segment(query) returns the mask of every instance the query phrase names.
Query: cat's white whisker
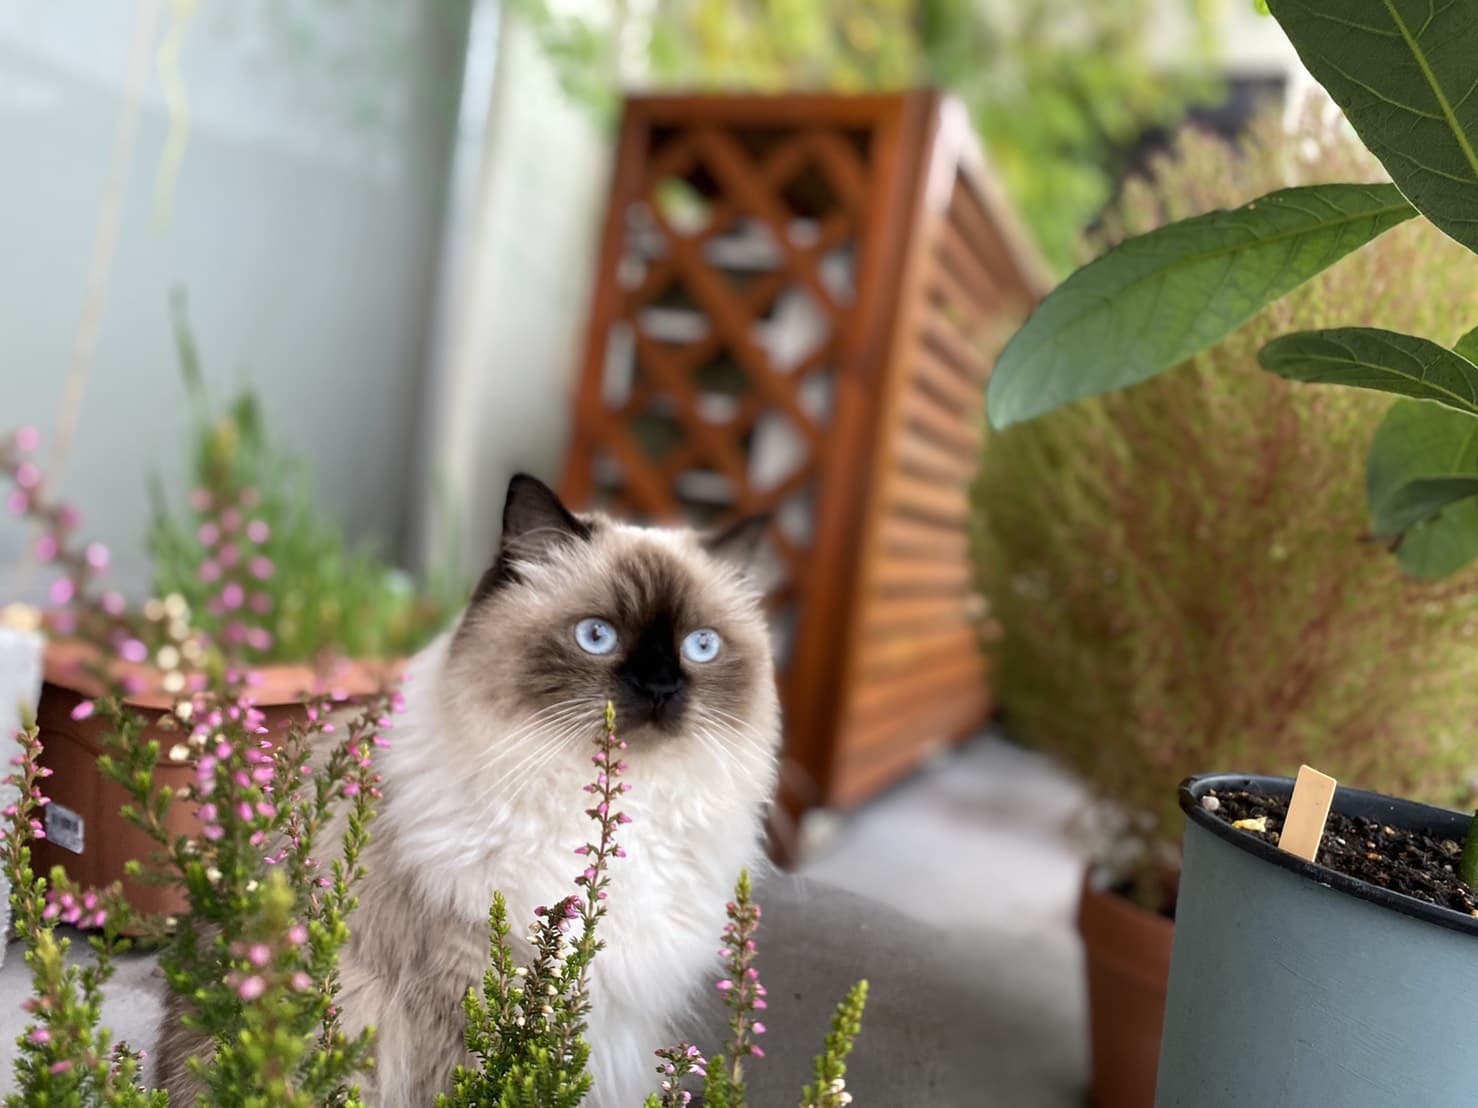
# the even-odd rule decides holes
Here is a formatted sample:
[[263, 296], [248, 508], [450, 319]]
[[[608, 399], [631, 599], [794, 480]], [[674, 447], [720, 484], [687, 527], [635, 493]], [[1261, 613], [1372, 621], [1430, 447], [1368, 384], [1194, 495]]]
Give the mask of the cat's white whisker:
[[[544, 759], [553, 745], [547, 734], [541, 732], [528, 737], [528, 748], [509, 752], [505, 758], [480, 770], [474, 783], [482, 785], [473, 801], [474, 807], [479, 807], [488, 800], [491, 793], [513, 781], [521, 781], [530, 770]], [[512, 761], [511, 767], [504, 764]]]
[[483, 754], [478, 763], [471, 768], [471, 773], [480, 773], [497, 768], [500, 761], [509, 757], [522, 756], [522, 741], [542, 731], [573, 721], [592, 710], [593, 702], [582, 698], [582, 701], [566, 702], [562, 710], [548, 714], [538, 713], [541, 718], [532, 718], [514, 730], [502, 736]]

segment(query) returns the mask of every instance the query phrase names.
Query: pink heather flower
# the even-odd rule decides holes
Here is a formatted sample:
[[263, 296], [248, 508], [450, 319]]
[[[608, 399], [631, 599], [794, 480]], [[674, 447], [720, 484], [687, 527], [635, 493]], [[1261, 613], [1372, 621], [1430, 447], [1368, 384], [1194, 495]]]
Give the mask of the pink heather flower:
[[752, 1029], [755, 1034], [764, 1034], [767, 1030], [765, 1025], [761, 1022], [756, 1021], [752, 1025]]
[[84, 700], [75, 705], [70, 714], [71, 718], [75, 721], [80, 721], [88, 719], [94, 714], [96, 706], [94, 701], [90, 700]]
[[219, 563], [212, 559], [207, 559], [201, 563], [198, 569], [198, 575], [201, 581], [208, 584], [213, 583], [220, 579], [222, 572]]
[[104, 910], [100, 910], [95, 913], [92, 922], [92, 926], [96, 928], [102, 928], [105, 924], [108, 917], [108, 912]]
[[245, 643], [253, 649], [264, 652], [270, 650], [274, 641], [273, 637], [270, 632], [263, 628], [257, 627], [249, 627], [245, 633]]
[[360, 791], [360, 787], [357, 782], [349, 781], [344, 784], [343, 789], [343, 795], [347, 797], [352, 797], [357, 796]]
[[721, 992], [726, 992], [734, 988], [734, 982], [731, 980], [725, 979], [716, 983], [716, 989]]
[[259, 615], [265, 615], [271, 612], [274, 603], [271, 596], [262, 592], [257, 592], [252, 595], [249, 602], [249, 606], [252, 612]]
[[59, 524], [65, 529], [72, 530], [81, 525], [81, 512], [71, 504], [63, 504], [58, 506], [56, 513]]
[[291, 979], [292, 986], [296, 991], [303, 992], [308, 991], [312, 986], [312, 981], [310, 977], [306, 972], [300, 971], [294, 973]]
[[34, 546], [34, 553], [38, 560], [44, 563], [49, 563], [55, 559], [59, 551], [58, 543], [52, 534], [41, 534], [36, 540]]
[[65, 1073], [71, 1070], [73, 1063], [67, 1060], [64, 1060], [53, 1063], [49, 1068], [49, 1072], [55, 1075]]
[[237, 810], [238, 817], [243, 821], [250, 821], [253, 817], [253, 810], [250, 804], [244, 800], [238, 803]]
[[262, 977], [258, 975], [251, 975], [241, 982], [237, 989], [240, 998], [247, 1001], [251, 1001], [260, 997], [265, 991], [266, 986]]
[[217, 555], [222, 566], [229, 568], [236, 566], [240, 560], [240, 551], [234, 543], [226, 543], [219, 550]]
[[16, 488], [7, 495], [7, 508], [10, 513], [17, 516], [25, 514], [30, 506], [30, 496], [24, 491]]
[[29, 426], [21, 426], [14, 433], [15, 446], [20, 450], [26, 452], [34, 451], [40, 446], [41, 438], [40, 432], [36, 428]]
[[[229, 758], [232, 752], [232, 748], [229, 742], [223, 740], [217, 744], [215, 751], [215, 756], [219, 759], [225, 759]], [[218, 726], [221, 722], [219, 718], [213, 718], [211, 725]]]
[[31, 1042], [38, 1045], [45, 1045], [51, 1041], [51, 1036], [49, 1030], [43, 1027], [37, 1027], [31, 1031], [28, 1037]]
[[214, 522], [206, 521], [201, 524], [197, 531], [197, 539], [202, 546], [208, 548], [214, 547], [220, 540], [220, 529]]
[[237, 610], [243, 606], [245, 599], [245, 591], [238, 582], [230, 582], [223, 587], [221, 594], [221, 601], [227, 610]]
[[42, 476], [40, 469], [32, 462], [22, 462], [15, 470], [13, 476], [14, 483], [22, 489], [29, 491], [33, 490], [40, 485]]
[[127, 610], [127, 603], [123, 595], [115, 591], [108, 591], [101, 596], [101, 605], [106, 613], [113, 616], [121, 616]]
[[301, 946], [307, 939], [307, 930], [302, 924], [296, 924], [291, 927], [287, 933], [287, 939], [290, 944], [294, 946]]
[[220, 518], [220, 524], [222, 531], [228, 534], [236, 532], [240, 528], [242, 520], [240, 511], [233, 507], [222, 511]]
[[59, 605], [64, 605], [70, 602], [75, 594], [74, 585], [70, 578], [62, 577], [52, 583], [49, 590], [49, 596], [53, 603]]
[[248, 959], [251, 964], [259, 968], [266, 966], [271, 959], [271, 949], [264, 943], [256, 943], [249, 948]]
[[94, 542], [88, 544], [84, 551], [84, 558], [88, 566], [95, 572], [101, 572], [107, 569], [110, 562], [110, 553], [107, 547], [102, 543]]
[[137, 639], [126, 639], [120, 644], [118, 649], [120, 657], [131, 663], [140, 664], [148, 661], [148, 650], [144, 643]]
[[251, 575], [258, 580], [266, 580], [271, 578], [275, 570], [275, 566], [271, 559], [263, 555], [256, 555], [250, 560], [248, 568]]
[[190, 495], [190, 506], [198, 512], [210, 511], [213, 503], [211, 495], [208, 491], [202, 488], [196, 488]]
[[260, 545], [267, 542], [270, 537], [270, 527], [264, 520], [254, 519], [249, 522], [246, 527], [246, 535], [249, 541], [255, 544]]
[[209, 803], [202, 806], [198, 811], [198, 816], [200, 820], [207, 823], [214, 822], [218, 816], [218, 810], [216, 804]]
[[208, 824], [203, 829], [203, 834], [207, 840], [214, 842], [218, 841], [224, 837], [224, 830], [219, 824]]
[[761, 1059], [765, 1057], [765, 1053], [763, 1049], [757, 1045], [750, 1045], [748, 1049], [753, 1056]]

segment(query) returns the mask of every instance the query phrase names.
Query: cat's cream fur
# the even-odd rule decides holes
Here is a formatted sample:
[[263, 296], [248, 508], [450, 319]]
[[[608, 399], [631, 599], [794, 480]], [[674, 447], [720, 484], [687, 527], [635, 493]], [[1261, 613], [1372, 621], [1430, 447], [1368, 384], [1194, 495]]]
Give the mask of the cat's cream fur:
[[[627, 856], [615, 861], [592, 981], [592, 1108], [631, 1108], [654, 1088], [653, 1050], [680, 1035], [686, 1007], [713, 973], [726, 900], [738, 871], [759, 858], [761, 814], [773, 791], [779, 715], [767, 632], [757, 593], [744, 575], [689, 532], [635, 528], [602, 518], [560, 521], [551, 494], [514, 483], [503, 552], [461, 624], [414, 659], [405, 688], [407, 707], [380, 758], [384, 794], [341, 967], [343, 1011], [349, 1030], [376, 1026], [376, 1069], [364, 1079], [367, 1102], [385, 1108], [428, 1105], [464, 1056], [461, 1001], [468, 987], [479, 983], [488, 959], [487, 911], [494, 889], [504, 892], [519, 943], [535, 908], [575, 891], [572, 880], [585, 863], [572, 852], [595, 834], [581, 789], [594, 775], [591, 757], [606, 700], [616, 700], [631, 789], [621, 804], [633, 821], [619, 830]], [[621, 719], [620, 656], [591, 657], [572, 643], [573, 624], [590, 615], [621, 623], [622, 643], [658, 609], [678, 636], [698, 627], [715, 627], [725, 640], [721, 657], [701, 665], [682, 661], [689, 697], [680, 720], [664, 725]], [[171, 1021], [161, 1044], [161, 1073], [182, 1104], [193, 1098], [183, 1059], [199, 1047]], [[535, 498], [531, 516], [519, 517], [513, 502], [518, 495]]]

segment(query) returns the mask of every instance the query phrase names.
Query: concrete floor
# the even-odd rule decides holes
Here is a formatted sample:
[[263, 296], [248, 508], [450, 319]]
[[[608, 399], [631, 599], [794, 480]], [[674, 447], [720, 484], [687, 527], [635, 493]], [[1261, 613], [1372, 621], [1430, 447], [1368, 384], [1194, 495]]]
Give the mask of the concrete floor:
[[[978, 986], [1011, 1007], [993, 1038], [979, 1046], [990, 1055], [991, 1084], [1010, 1091], [1009, 1108], [1050, 1108], [1079, 1103], [1086, 1079], [1081, 958], [1071, 922], [1083, 856], [1066, 831], [1082, 800], [1077, 786], [1039, 756], [992, 737], [982, 737], [934, 762], [913, 779], [824, 830], [802, 872], [885, 902], [906, 913], [978, 938], [987, 971]], [[152, 958], [141, 954], [124, 959], [109, 989], [104, 1015], [115, 1036], [139, 1045], [150, 1042], [159, 1011]], [[29, 991], [21, 948], [12, 944], [0, 972], [0, 1093], [7, 1089], [15, 1039], [26, 1021], [19, 1005]], [[85, 943], [78, 942], [73, 954], [85, 954]]]

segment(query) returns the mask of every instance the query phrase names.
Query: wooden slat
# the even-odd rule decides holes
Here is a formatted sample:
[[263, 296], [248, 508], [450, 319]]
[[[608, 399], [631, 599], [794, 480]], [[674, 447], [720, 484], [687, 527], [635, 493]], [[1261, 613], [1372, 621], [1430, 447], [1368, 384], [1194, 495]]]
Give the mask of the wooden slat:
[[979, 301], [979, 293], [967, 286], [955, 269], [946, 263], [944, 256], [937, 251], [929, 260], [927, 283], [936, 296], [941, 296], [948, 305], [949, 315], [959, 328], [979, 327], [989, 316]]
[[976, 630], [962, 622], [953, 626], [908, 631], [886, 636], [870, 636], [859, 655], [859, 673], [863, 681], [878, 679], [904, 671], [927, 673], [940, 664], [949, 664], [962, 654], [972, 654], [980, 651], [980, 640]]
[[978, 451], [983, 440], [983, 428], [980, 420], [962, 421], [957, 419], [926, 394], [918, 390], [909, 390], [899, 399], [899, 408], [903, 420], [925, 434], [935, 437], [951, 448], [972, 455]]
[[903, 428], [898, 437], [896, 461], [900, 467], [924, 479], [963, 485], [974, 482], [977, 470], [977, 459], [973, 454], [960, 452], [932, 437], [923, 435], [910, 428]]
[[870, 590], [891, 595], [946, 594], [966, 594], [972, 585], [969, 567], [963, 561], [956, 563], [937, 563], [903, 560], [895, 556], [885, 555], [879, 559], [867, 586]]
[[933, 349], [938, 356], [946, 360], [958, 371], [982, 388], [990, 377], [991, 364], [984, 354], [941, 317], [930, 320], [920, 334], [920, 343]]
[[999, 309], [1003, 298], [1000, 288], [981, 257], [975, 253], [963, 231], [954, 221], [946, 219], [941, 223], [937, 248], [939, 260], [953, 272], [960, 284], [970, 295], [977, 309], [986, 316]]
[[939, 400], [952, 409], [960, 421], [971, 421], [983, 418], [984, 406], [984, 390], [967, 376], [967, 374], [942, 354], [939, 348], [922, 342], [917, 349], [914, 369], [917, 385], [924, 387]]
[[873, 796], [879, 788], [897, 780], [935, 754], [979, 730], [989, 717], [993, 705], [988, 690], [982, 687], [931, 707], [926, 714], [912, 720], [894, 721], [867, 735], [860, 724], [848, 731], [849, 738], [869, 740], [865, 746], [849, 745], [843, 748], [834, 771], [827, 801], [839, 807], [850, 807]]
[[864, 600], [865, 612], [861, 627], [863, 636], [886, 634], [894, 630], [943, 625], [972, 619], [972, 607], [969, 596], [959, 595], [927, 596], [906, 596], [869, 596]]
[[879, 526], [878, 539], [881, 551], [894, 555], [911, 555], [922, 559], [943, 561], [964, 559], [968, 553], [968, 537], [962, 529], [893, 513], [885, 518]]
[[[907, 672], [887, 678], [860, 683], [851, 705], [852, 717], [857, 724], [871, 722], [880, 734], [886, 731], [885, 722], [918, 712], [922, 705], [931, 701], [941, 703], [967, 695], [974, 689], [983, 689], [988, 667], [983, 655], [963, 655], [949, 666], [937, 666], [926, 672]], [[862, 736], [850, 737], [847, 746], [855, 750], [863, 747]]]
[[893, 473], [884, 494], [891, 512], [962, 529], [968, 525], [970, 514], [968, 489], [962, 484], [948, 485], [923, 481], [900, 469]]
[[949, 221], [957, 227], [970, 246], [971, 252], [993, 276], [1008, 271], [1008, 260], [1000, 237], [993, 229], [978, 199], [963, 181], [958, 181], [952, 193], [948, 209]]

